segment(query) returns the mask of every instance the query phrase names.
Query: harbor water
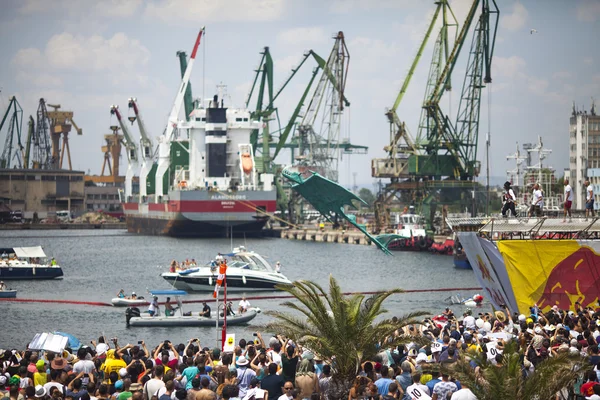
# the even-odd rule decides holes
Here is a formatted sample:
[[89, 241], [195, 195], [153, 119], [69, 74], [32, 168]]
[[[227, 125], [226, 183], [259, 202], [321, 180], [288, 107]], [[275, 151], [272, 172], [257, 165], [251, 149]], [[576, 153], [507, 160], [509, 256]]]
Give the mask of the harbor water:
[[[180, 261], [193, 258], [202, 265], [214, 258], [218, 252], [225, 253], [241, 245], [262, 255], [273, 264], [280, 260], [283, 272], [290, 280], [310, 279], [327, 288], [330, 273], [337, 279], [344, 292], [361, 292], [400, 288], [405, 290], [451, 288], [473, 288], [479, 286], [472, 271], [455, 269], [451, 257], [419, 253], [398, 252], [389, 257], [373, 246], [309, 242], [270, 238], [257, 239], [184, 239], [130, 234], [120, 230], [58, 230], [54, 231], [0, 231], [0, 247], [42, 246], [48, 256], [56, 258], [65, 273], [62, 280], [38, 281], [6, 281], [8, 286], [18, 290], [18, 299], [62, 299], [78, 301], [93, 301], [109, 303], [121, 288], [128, 294], [133, 291], [148, 298], [147, 290], [170, 289], [170, 285], [159, 276], [173, 259]], [[20, 303], [2, 301], [0, 305], [2, 312], [2, 328], [0, 332], [0, 348], [25, 348], [36, 333], [58, 331], [72, 333], [85, 344], [103, 334], [109, 337], [118, 337], [121, 345], [144, 339], [151, 347], [167, 338], [174, 342], [184, 342], [197, 336], [203, 345], [215, 347], [217, 335], [214, 328], [127, 328], [125, 321], [125, 308], [84, 305], [41, 303]], [[389, 316], [420, 310], [438, 314], [447, 306], [444, 300], [452, 295], [472, 296], [476, 292], [452, 290], [448, 292], [419, 292], [394, 295], [385, 305]], [[236, 334], [236, 340], [242, 338], [251, 339], [256, 327], [266, 324], [271, 319], [264, 311], [281, 309], [282, 299], [251, 300], [251, 306], [260, 307], [263, 312], [248, 326], [229, 327], [228, 332]], [[186, 299], [208, 299], [214, 314], [215, 304], [210, 293], [189, 295]], [[249, 292], [248, 296], [284, 295], [284, 292]], [[184, 311], [200, 311], [202, 304], [184, 304]], [[460, 313], [464, 307], [455, 305], [451, 309]], [[230, 297], [239, 298], [240, 294], [231, 293]]]

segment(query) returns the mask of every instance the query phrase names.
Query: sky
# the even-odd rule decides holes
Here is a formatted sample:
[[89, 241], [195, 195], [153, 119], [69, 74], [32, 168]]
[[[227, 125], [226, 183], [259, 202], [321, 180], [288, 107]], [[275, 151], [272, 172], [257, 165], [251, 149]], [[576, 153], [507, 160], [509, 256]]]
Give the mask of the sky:
[[[344, 156], [338, 167], [341, 184], [372, 187], [371, 159], [386, 156], [383, 147], [389, 143], [389, 126], [385, 113], [393, 104], [435, 9], [434, 0], [305, 0], [148, 0], [5, 0], [0, 17], [0, 109], [4, 112], [11, 96], [16, 96], [24, 110], [24, 131], [27, 117], [36, 113], [39, 97], [74, 112], [74, 120], [83, 130], [83, 136], [71, 135], [70, 143], [74, 169], [99, 175], [103, 162], [103, 136], [116, 121], [109, 113], [111, 104], [118, 104], [127, 116], [127, 98], [136, 97], [149, 132], [154, 138], [163, 132], [181, 79], [176, 51], [183, 50], [190, 54], [200, 26], [207, 29], [191, 78], [193, 97], [211, 98], [220, 83], [227, 85], [227, 103], [231, 106], [243, 106], [264, 46], [269, 46], [275, 65], [275, 88], [279, 86], [309, 48], [326, 58], [334, 44], [333, 35], [343, 30], [350, 56], [346, 95], [351, 104], [343, 118], [342, 135], [354, 144], [370, 146], [367, 155]], [[515, 152], [516, 143], [534, 143], [542, 135], [544, 147], [553, 151], [544, 162], [562, 174], [569, 161], [568, 127], [573, 101], [578, 107], [589, 111], [592, 99], [600, 96], [600, 53], [596, 48], [600, 30], [600, 0], [546, 1], [521, 1], [499, 0], [500, 18], [492, 67], [493, 83], [483, 90], [478, 155], [484, 167], [480, 180], [485, 180], [485, 136], [489, 129], [491, 140], [489, 169], [493, 180], [502, 182], [514, 163], [505, 157]], [[431, 38], [397, 113], [414, 137], [416, 133], [435, 36]], [[310, 65], [297, 75], [278, 100], [280, 115], [286, 122], [299, 99], [314, 65]], [[454, 90], [442, 100], [442, 108], [455, 120], [471, 37], [470, 33], [452, 78]], [[472, 1], [454, 0], [450, 4], [461, 25]], [[121, 170], [125, 171], [126, 157], [121, 154]], [[137, 126], [131, 132], [138, 139]], [[277, 162], [289, 162], [285, 155]], [[0, 135], [0, 147], [6, 139]]]

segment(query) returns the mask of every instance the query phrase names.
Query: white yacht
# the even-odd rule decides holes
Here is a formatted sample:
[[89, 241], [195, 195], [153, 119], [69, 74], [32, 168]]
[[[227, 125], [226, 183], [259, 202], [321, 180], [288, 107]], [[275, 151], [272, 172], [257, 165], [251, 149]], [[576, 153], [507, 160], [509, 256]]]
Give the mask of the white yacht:
[[[226, 283], [228, 292], [235, 291], [264, 290], [276, 290], [276, 285], [288, 285], [292, 282], [281, 273], [275, 271], [264, 257], [253, 251], [249, 251], [242, 246], [234, 249], [232, 253], [219, 255], [227, 259]], [[161, 274], [173, 287], [179, 290], [202, 292], [210, 292], [214, 291], [216, 281], [219, 273], [217, 263], [213, 261], [207, 265]]]

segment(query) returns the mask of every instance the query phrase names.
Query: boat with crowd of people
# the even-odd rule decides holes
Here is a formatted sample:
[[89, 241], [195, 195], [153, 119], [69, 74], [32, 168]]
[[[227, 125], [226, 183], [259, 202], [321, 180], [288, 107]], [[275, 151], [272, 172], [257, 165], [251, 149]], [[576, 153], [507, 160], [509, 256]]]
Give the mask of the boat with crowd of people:
[[226, 283], [228, 291], [267, 290], [275, 290], [277, 285], [290, 285], [291, 281], [280, 272], [273, 268], [265, 258], [256, 252], [247, 250], [243, 245], [226, 254], [220, 254], [207, 265], [178, 270], [163, 273], [160, 275], [176, 289], [189, 291], [206, 292], [213, 292], [218, 275], [218, 264], [222, 261], [226, 261], [227, 267]]
[[0, 280], [21, 280], [44, 279], [53, 279], [62, 278], [63, 274], [62, 268], [58, 265], [55, 259], [47, 256], [41, 246], [25, 247], [0, 248]]

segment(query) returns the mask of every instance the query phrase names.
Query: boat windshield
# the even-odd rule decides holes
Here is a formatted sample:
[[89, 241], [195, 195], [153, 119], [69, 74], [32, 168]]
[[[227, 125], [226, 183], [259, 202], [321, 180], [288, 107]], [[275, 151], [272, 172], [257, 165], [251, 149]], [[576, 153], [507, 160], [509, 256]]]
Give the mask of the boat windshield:
[[[230, 263], [228, 263], [228, 266], [235, 266], [239, 268], [245, 268], [253, 270], [260, 271], [271, 272], [272, 270], [268, 264], [263, 260], [261, 258], [251, 254], [246, 253], [244, 254], [237, 254], [232, 257]], [[244, 264], [242, 265], [233, 265], [236, 264]]]
[[416, 215], [403, 215], [402, 218], [403, 223], [406, 224], [419, 224], [421, 219], [420, 216]]

